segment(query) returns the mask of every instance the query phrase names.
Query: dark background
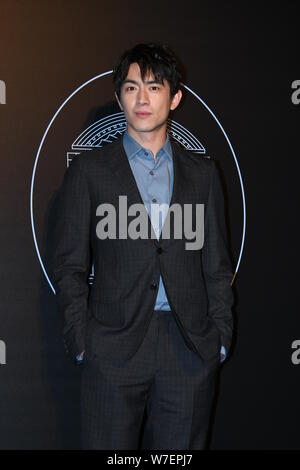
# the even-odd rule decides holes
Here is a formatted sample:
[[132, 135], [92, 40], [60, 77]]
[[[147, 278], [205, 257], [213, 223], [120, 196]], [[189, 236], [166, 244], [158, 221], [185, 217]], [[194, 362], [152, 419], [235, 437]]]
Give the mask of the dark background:
[[[51, 118], [69, 94], [88, 79], [112, 68], [119, 53], [139, 42], [159, 41], [167, 43], [183, 61], [186, 69], [186, 83], [211, 105], [229, 135], [238, 159], [244, 182], [247, 208], [247, 226], [244, 252], [234, 285], [236, 299], [234, 344], [228, 361], [222, 366], [211, 438], [211, 449], [299, 449], [299, 367], [291, 362], [292, 342], [300, 338], [298, 252], [298, 223], [299, 128], [300, 106], [292, 103], [292, 81], [300, 79], [299, 44], [299, 6], [294, 1], [271, 3], [239, 2], [163, 1], [157, 2], [131, 1], [106, 2], [89, 0], [35, 1], [0, 0], [0, 79], [5, 81], [7, 89], [6, 104], [0, 106], [0, 189], [1, 193], [0, 336], [7, 346], [6, 364], [0, 366], [0, 449], [46, 449], [79, 448], [79, 388], [81, 369], [73, 365], [65, 354], [61, 334], [62, 320], [57, 312], [55, 298], [46, 281], [37, 258], [31, 229], [29, 199], [33, 166], [40, 141]], [[235, 262], [239, 248], [241, 220], [232, 218], [231, 224]], [[240, 205], [240, 192], [232, 191], [228, 184], [229, 203]], [[46, 244], [51, 220], [47, 218], [40, 235]], [[55, 168], [48, 178], [56, 180]], [[40, 202], [44, 196], [40, 187]]]

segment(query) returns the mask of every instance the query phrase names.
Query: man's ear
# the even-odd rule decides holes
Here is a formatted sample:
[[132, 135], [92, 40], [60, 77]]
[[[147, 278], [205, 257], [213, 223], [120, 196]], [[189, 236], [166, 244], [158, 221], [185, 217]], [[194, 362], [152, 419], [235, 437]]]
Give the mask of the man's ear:
[[182, 91], [179, 89], [175, 95], [173, 97], [171, 101], [170, 108], [170, 110], [174, 110], [179, 104], [181, 100], [182, 96]]
[[123, 111], [123, 108], [117, 95], [115, 91], [115, 97], [121, 110]]

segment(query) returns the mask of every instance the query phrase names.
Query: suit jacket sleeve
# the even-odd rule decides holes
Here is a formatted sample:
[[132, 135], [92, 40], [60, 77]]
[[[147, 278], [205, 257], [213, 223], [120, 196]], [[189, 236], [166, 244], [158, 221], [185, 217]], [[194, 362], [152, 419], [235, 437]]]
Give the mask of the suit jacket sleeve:
[[90, 217], [91, 213], [89, 192], [85, 175], [82, 166], [82, 156], [74, 159], [66, 171], [62, 185], [59, 192], [58, 215], [55, 230], [55, 239], [56, 243], [54, 257], [54, 283], [59, 308], [64, 316], [64, 326], [63, 331], [65, 347], [74, 360], [84, 349], [84, 342], [88, 308], [88, 296], [89, 292], [88, 279], [90, 268]]
[[232, 267], [229, 255], [225, 218], [224, 197], [220, 179], [215, 161], [210, 159], [211, 165], [211, 178], [210, 189], [204, 221], [204, 241], [202, 257], [203, 265], [203, 270], [208, 296], [208, 314], [215, 323], [220, 332], [221, 344], [225, 346], [227, 352], [229, 351], [232, 338], [233, 320], [232, 316], [233, 294], [230, 284], [232, 279], [233, 273]]

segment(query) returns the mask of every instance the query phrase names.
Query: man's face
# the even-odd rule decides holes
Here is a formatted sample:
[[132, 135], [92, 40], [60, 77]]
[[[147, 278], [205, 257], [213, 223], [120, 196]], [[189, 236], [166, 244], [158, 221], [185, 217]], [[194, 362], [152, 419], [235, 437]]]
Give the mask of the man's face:
[[170, 100], [170, 87], [168, 82], [164, 79], [163, 84], [156, 82], [152, 72], [145, 77], [144, 83], [141, 77], [140, 68], [137, 63], [132, 63], [129, 68], [127, 76], [121, 87], [120, 101], [115, 93], [115, 95], [120, 107], [124, 112], [128, 128], [132, 129], [136, 132], [151, 132], [165, 125], [170, 111], [176, 108], [180, 101], [182, 94], [180, 89]]

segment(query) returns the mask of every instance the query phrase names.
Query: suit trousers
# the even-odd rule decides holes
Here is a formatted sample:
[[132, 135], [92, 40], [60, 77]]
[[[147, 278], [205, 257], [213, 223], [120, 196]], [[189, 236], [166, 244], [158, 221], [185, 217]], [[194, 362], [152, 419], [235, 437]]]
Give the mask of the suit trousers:
[[181, 332], [172, 311], [166, 312], [159, 310], [154, 310], [144, 338], [136, 353], [129, 360], [123, 361], [97, 356], [86, 348], [82, 373], [81, 392], [81, 421], [82, 449], [122, 450], [143, 449], [170, 450], [193, 450], [206, 448], [208, 430], [220, 361], [219, 355], [208, 361], [201, 359], [199, 355], [190, 348]]

